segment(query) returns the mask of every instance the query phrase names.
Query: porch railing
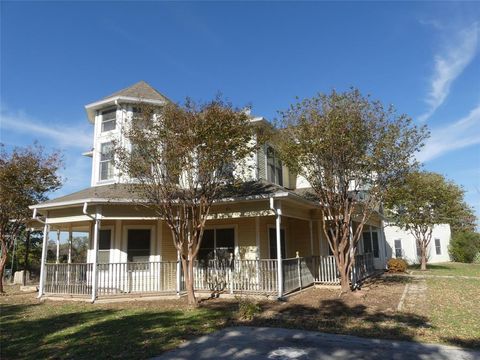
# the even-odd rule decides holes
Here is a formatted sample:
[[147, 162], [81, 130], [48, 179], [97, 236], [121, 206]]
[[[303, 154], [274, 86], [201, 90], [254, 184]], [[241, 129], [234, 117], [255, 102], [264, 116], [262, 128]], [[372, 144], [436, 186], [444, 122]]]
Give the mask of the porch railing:
[[[276, 259], [261, 259], [259, 260], [244, 260], [210, 261], [206, 263], [196, 263], [194, 267], [194, 289], [214, 292], [275, 294], [278, 290], [278, 268]], [[177, 289], [177, 276], [178, 262], [166, 262], [116, 263], [97, 264], [97, 292], [99, 296], [105, 296], [136, 293], [174, 293]], [[282, 260], [283, 270], [283, 282], [284, 292], [288, 293], [315, 284], [336, 285], [340, 283], [335, 258], [331, 256], [311, 256], [286, 259]], [[44, 293], [49, 294], [92, 295], [93, 264], [47, 264], [45, 266], [45, 284]], [[373, 274], [374, 270], [373, 261], [373, 255], [369, 253], [364, 255], [357, 255], [352, 273], [352, 282], [357, 282]], [[180, 288], [184, 289], [183, 273]]]
[[44, 291], [48, 294], [59, 294], [82, 295], [88, 295], [92, 293], [92, 274], [93, 264], [89, 263], [61, 264], [47, 264], [45, 266], [45, 286]]

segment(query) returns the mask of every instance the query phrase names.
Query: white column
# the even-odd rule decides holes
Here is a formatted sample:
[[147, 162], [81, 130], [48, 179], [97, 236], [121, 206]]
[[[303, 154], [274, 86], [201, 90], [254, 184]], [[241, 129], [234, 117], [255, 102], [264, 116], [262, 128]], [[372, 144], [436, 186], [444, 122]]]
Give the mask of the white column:
[[56, 262], [58, 265], [59, 261], [59, 257], [60, 243], [60, 230], [57, 230], [56, 248]]
[[69, 225], [69, 235], [68, 242], [69, 240], [68, 255], [68, 263], [70, 264], [72, 261], [72, 246], [73, 238], [72, 225]]
[[260, 249], [260, 217], [258, 216], [256, 217], [255, 218], [255, 227], [256, 245], [256, 258], [259, 259], [260, 259], [261, 254]]
[[276, 207], [276, 232], [277, 254], [277, 269], [278, 291], [278, 298], [283, 298], [283, 266], [282, 257], [281, 234], [281, 209]]
[[314, 221], [310, 220], [309, 221], [310, 239], [311, 251], [310, 255], [313, 256], [314, 254], [314, 247], [313, 230], [313, 222]]
[[[42, 253], [41, 258], [41, 265], [40, 278], [39, 289], [39, 293], [37, 297], [40, 298], [44, 294], [45, 274], [45, 266], [47, 250], [48, 236], [49, 231], [49, 227], [50, 226], [45, 223], [43, 233]], [[47, 220], [46, 218], [45, 221]]]
[[97, 206], [95, 218], [94, 223], [93, 246], [93, 259], [92, 264], [93, 262], [92, 268], [93, 266], [92, 273], [92, 295], [91, 299], [93, 303], [97, 297], [98, 275], [97, 269], [98, 259], [99, 235], [100, 225], [100, 215], [101, 217], [100, 207]]

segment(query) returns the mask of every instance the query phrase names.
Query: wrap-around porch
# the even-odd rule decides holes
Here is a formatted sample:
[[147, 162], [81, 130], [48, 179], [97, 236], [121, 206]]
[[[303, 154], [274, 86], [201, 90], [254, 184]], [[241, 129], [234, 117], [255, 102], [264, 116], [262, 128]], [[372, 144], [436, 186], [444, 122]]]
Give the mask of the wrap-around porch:
[[[145, 210], [122, 205], [84, 205], [79, 216], [79, 208], [51, 210], [46, 215], [44, 229], [45, 233], [39, 294], [48, 296], [57, 295], [88, 298], [94, 301], [98, 298], [122, 295], [183, 295], [185, 286], [181, 266], [167, 225], [163, 220], [148, 216]], [[315, 209], [304, 206], [293, 206], [288, 201], [273, 200], [246, 204], [232, 204], [219, 209], [207, 223], [204, 238], [194, 268], [195, 279], [194, 286], [197, 291], [212, 294], [262, 294], [280, 297], [313, 284], [335, 285], [339, 284], [335, 260], [330, 251]], [[89, 247], [85, 262], [73, 263], [70, 256], [64, 264], [58, 259], [47, 261], [46, 256], [49, 231], [66, 232], [71, 242], [73, 231], [83, 231], [89, 233]], [[380, 226], [368, 225], [365, 231], [353, 273], [355, 282], [372, 274], [375, 268], [384, 268], [380, 258], [385, 250]]]

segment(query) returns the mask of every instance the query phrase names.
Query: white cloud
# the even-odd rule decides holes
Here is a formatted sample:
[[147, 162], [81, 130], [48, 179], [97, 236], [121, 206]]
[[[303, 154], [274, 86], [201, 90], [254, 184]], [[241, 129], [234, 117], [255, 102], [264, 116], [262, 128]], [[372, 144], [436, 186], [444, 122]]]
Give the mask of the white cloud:
[[3, 135], [5, 130], [17, 133], [26, 134], [33, 139], [48, 139], [54, 143], [53, 145], [69, 148], [79, 148], [86, 150], [91, 148], [93, 141], [91, 130], [84, 127], [73, 126], [69, 123], [57, 124], [52, 123], [48, 124], [34, 119], [21, 111], [12, 112], [3, 106], [0, 110], [0, 124]]
[[480, 144], [480, 104], [478, 104], [468, 115], [447, 126], [431, 130], [432, 136], [428, 139], [426, 144], [422, 151], [417, 155], [417, 159], [422, 162], [428, 161], [438, 157], [448, 152], [476, 144]]
[[478, 42], [480, 26], [478, 22], [474, 22], [470, 27], [465, 28], [454, 36], [450, 40], [442, 53], [435, 55], [435, 66], [433, 75], [431, 79], [430, 90], [425, 101], [429, 107], [427, 111], [418, 117], [418, 121], [425, 121], [440, 107], [449, 95], [450, 88], [455, 79], [460, 75], [473, 59], [476, 53]]

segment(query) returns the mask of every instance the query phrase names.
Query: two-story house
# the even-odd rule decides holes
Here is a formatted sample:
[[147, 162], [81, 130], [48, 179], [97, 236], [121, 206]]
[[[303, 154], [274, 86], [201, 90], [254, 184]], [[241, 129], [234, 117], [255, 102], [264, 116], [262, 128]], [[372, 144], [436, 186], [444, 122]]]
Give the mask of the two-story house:
[[[113, 138], [122, 141], [122, 127], [132, 120], [135, 105], [141, 101], [161, 106], [170, 100], [142, 80], [130, 87], [85, 106], [88, 120], [94, 128], [93, 149], [83, 154], [92, 158], [91, 186], [86, 189], [32, 206], [36, 218], [44, 223], [44, 238], [41, 273], [40, 296], [58, 294], [87, 297], [94, 301], [97, 297], [132, 293], [181, 294], [183, 285], [181, 271], [170, 231], [162, 219], [156, 217], [146, 209], [135, 205], [131, 193], [115, 168], [110, 153]], [[233, 292], [274, 294], [279, 296], [311, 284], [338, 284], [335, 262], [321, 228], [321, 212], [318, 204], [304, 196], [309, 186], [305, 180], [291, 173], [278, 158], [274, 148], [263, 143], [261, 149], [252, 156], [253, 166], [248, 183], [236, 194], [215, 204], [213, 214], [207, 223], [196, 269], [196, 289], [200, 291], [222, 290]], [[71, 235], [76, 230], [90, 233], [90, 246], [86, 264], [60, 263], [45, 263], [48, 231], [65, 231]], [[373, 215], [365, 227], [357, 261], [357, 272], [364, 272], [384, 268], [386, 248], [381, 215]], [[263, 117], [251, 117], [253, 123], [267, 122]]]

